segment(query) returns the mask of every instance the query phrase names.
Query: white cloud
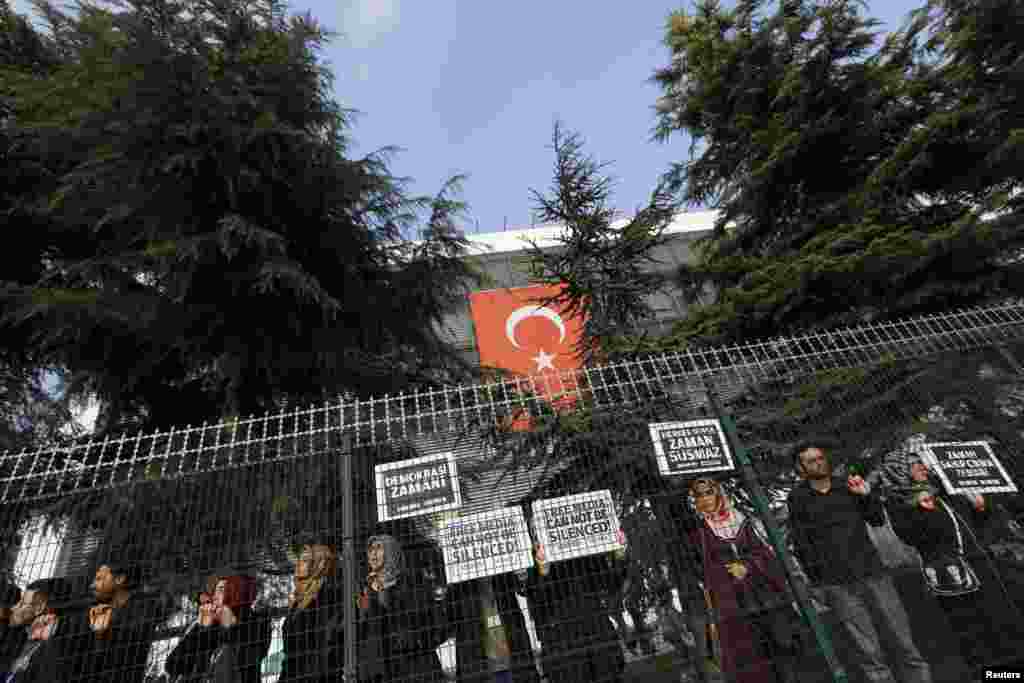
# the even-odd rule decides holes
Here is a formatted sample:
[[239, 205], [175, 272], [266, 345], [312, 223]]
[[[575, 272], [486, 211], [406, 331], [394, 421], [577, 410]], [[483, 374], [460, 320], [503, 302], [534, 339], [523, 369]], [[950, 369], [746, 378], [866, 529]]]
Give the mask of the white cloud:
[[342, 24], [339, 31], [343, 39], [352, 47], [361, 48], [371, 47], [386, 35], [396, 29], [400, 21], [400, 0], [343, 0], [341, 16]]

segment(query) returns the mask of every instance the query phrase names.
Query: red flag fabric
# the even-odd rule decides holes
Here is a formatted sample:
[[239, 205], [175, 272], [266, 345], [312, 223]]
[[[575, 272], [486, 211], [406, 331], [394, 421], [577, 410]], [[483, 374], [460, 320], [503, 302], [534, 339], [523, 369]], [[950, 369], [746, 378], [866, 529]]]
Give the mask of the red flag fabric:
[[484, 291], [470, 294], [470, 308], [476, 331], [476, 338], [482, 366], [501, 368], [520, 376], [531, 376], [535, 378], [535, 392], [552, 400], [552, 404], [558, 406], [574, 404], [575, 400], [572, 396], [553, 398], [559, 394], [573, 390], [576, 385], [572, 373], [563, 378], [561, 373], [579, 369], [581, 365], [575, 349], [582, 336], [584, 320], [580, 317], [572, 317], [566, 314], [564, 306], [542, 303], [562, 292], [560, 286], [536, 285], [527, 287]]

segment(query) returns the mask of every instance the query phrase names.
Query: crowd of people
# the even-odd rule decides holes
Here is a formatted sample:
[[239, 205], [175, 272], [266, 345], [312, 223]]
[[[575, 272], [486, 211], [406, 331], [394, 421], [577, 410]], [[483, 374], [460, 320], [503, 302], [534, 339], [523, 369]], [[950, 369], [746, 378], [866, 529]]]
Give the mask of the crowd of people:
[[[625, 675], [625, 657], [616, 628], [629, 584], [624, 550], [548, 563], [543, 546], [535, 546], [532, 568], [446, 585], [437, 552], [403, 546], [398, 537], [379, 532], [366, 542], [365, 578], [355, 596], [348, 593], [340, 576], [337, 539], [329, 535], [304, 538], [294, 562], [293, 585], [281, 631], [284, 644], [279, 683], [337, 681], [345, 666], [345, 609], [351, 600], [356, 617], [354, 669], [361, 683], [446, 681], [437, 649], [453, 639], [458, 680], [539, 683], [542, 675], [550, 683], [618, 681]], [[860, 476], [837, 476], [826, 446], [808, 442], [793, 449], [793, 464], [802, 481], [788, 495], [788, 524], [793, 553], [813, 596], [832, 611], [856, 650], [852, 660], [869, 682], [931, 682], [933, 673], [920, 648], [892, 575], [883, 564], [866, 527], [890, 524], [900, 539], [920, 553], [920, 578], [959, 637], [964, 661], [975, 670], [995, 664], [1016, 664], [1024, 637], [1024, 623], [978, 533], [994, 510], [986, 496], [946, 496], [921, 458], [912, 452], [895, 453], [884, 462], [874, 489]], [[793, 573], [786, 571], [761, 519], [737, 503], [719, 479], [700, 476], [688, 482], [688, 500], [658, 510], [673, 541], [664, 567], [683, 609], [662, 605], [693, 637], [673, 641], [697, 680], [707, 675], [706, 663], [714, 657], [728, 680], [744, 683], [783, 683], [807, 635], [806, 617], [794, 600]], [[69, 582], [59, 577], [35, 581], [20, 591], [8, 587], [0, 617], [0, 683], [143, 683], [155, 629], [144, 608], [139, 568], [108, 557], [96, 570], [90, 607], [73, 610]], [[272, 638], [270, 611], [256, 607], [260, 586], [256, 576], [227, 572], [211, 577], [196, 599], [196, 616], [164, 661], [165, 677], [173, 682], [259, 683]]]

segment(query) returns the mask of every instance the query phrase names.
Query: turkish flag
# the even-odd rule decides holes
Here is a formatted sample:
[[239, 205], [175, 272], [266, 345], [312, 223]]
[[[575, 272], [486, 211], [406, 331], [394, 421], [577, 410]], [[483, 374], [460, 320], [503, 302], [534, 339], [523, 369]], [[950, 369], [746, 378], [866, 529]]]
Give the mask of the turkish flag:
[[581, 316], [569, 317], [564, 307], [554, 303], [544, 307], [543, 303], [561, 293], [562, 286], [537, 285], [527, 287], [484, 291], [470, 294], [471, 313], [475, 326], [481, 366], [502, 368], [522, 377], [532, 377], [537, 394], [552, 399], [553, 406], [571, 405], [576, 401], [573, 396], [552, 397], [576, 389], [575, 372], [562, 377], [564, 372], [578, 370], [581, 366], [580, 358], [576, 355], [578, 342], [582, 338], [584, 321]]

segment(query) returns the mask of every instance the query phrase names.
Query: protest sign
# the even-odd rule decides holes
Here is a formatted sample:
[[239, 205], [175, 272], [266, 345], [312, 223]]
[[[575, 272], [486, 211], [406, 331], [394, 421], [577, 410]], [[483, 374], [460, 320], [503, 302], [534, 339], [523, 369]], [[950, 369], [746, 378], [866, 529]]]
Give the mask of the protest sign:
[[681, 422], [651, 423], [649, 427], [660, 472], [664, 476], [691, 475], [701, 473], [734, 470], [734, 463], [728, 442], [719, 421], [714, 419], [703, 419]]
[[938, 474], [948, 494], [977, 493], [1018, 492], [1017, 487], [996, 456], [987, 442], [982, 441], [923, 444], [925, 459]]
[[378, 518], [380, 522], [459, 508], [462, 502], [456, 463], [453, 452], [437, 454], [375, 466]]
[[546, 562], [555, 562], [588, 555], [604, 553], [622, 549], [619, 523], [610, 490], [593, 492], [535, 501], [532, 506], [534, 525], [538, 541], [544, 548]]
[[440, 531], [440, 539], [444, 557], [447, 580], [449, 584], [525, 569], [533, 565], [532, 544], [522, 508], [516, 507], [474, 514], [450, 522]]

